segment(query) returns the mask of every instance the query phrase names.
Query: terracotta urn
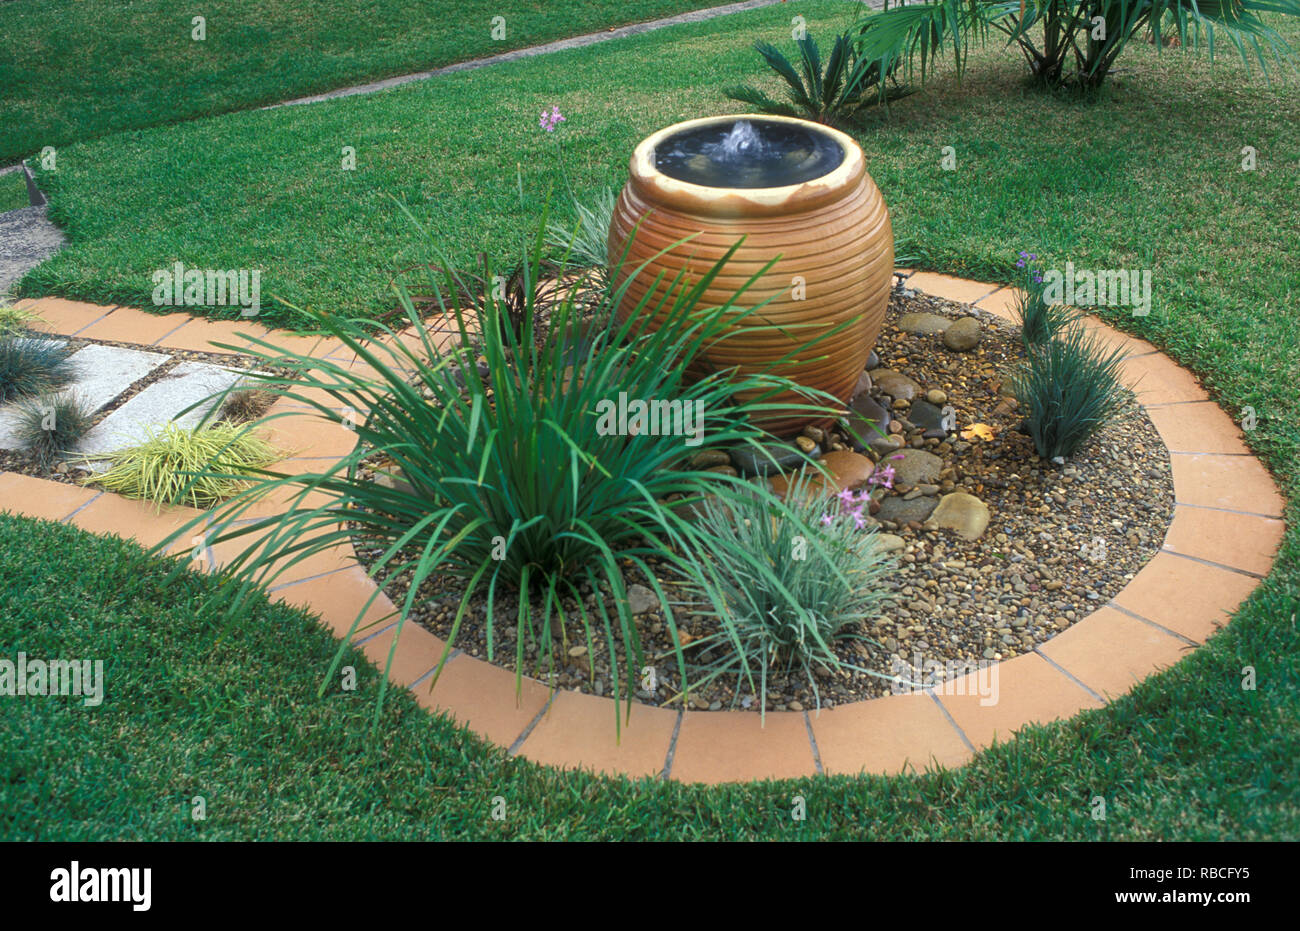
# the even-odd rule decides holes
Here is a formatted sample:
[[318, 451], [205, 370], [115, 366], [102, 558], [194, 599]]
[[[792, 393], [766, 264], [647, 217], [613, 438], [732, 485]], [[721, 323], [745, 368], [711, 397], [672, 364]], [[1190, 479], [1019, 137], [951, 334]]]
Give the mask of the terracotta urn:
[[[688, 279], [698, 279], [742, 237], [744, 242], [703, 296], [702, 306], [720, 306], [773, 258], [773, 266], [745, 291], [738, 304], [750, 308], [771, 297], [771, 301], [716, 339], [688, 371], [690, 377], [736, 368], [745, 373], [762, 371], [793, 351], [805, 349], [770, 371], [848, 402], [881, 328], [890, 291], [894, 256], [892, 229], [882, 194], [868, 174], [862, 149], [847, 135], [824, 125], [799, 119], [761, 115], [731, 115], [686, 121], [660, 130], [639, 143], [630, 160], [630, 176], [618, 200], [610, 228], [609, 253], [612, 267], [628, 254], [618, 273], [617, 284], [662, 250], [669, 249], [636, 274], [619, 309], [620, 316], [631, 313], [662, 270], [661, 292], [684, 267]], [[793, 435], [810, 421], [793, 410], [788, 417], [775, 412], [760, 425], [779, 437]], [[842, 325], [839, 331], [808, 348], [809, 341]], [[786, 391], [777, 400], [811, 400]]]

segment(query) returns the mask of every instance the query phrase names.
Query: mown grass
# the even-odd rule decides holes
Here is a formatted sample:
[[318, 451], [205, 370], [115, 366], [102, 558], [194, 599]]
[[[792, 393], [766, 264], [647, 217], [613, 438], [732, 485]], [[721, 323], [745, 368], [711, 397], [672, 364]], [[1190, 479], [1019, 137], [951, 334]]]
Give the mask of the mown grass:
[[[9, 837], [296, 837], [1204, 839], [1300, 839], [1300, 533], [1289, 530], [1273, 572], [1221, 634], [1110, 707], [1025, 733], [956, 772], [894, 778], [832, 778], [709, 789], [558, 774], [504, 756], [403, 701], [390, 702], [373, 758], [361, 755], [377, 683], [368, 672], [358, 693], [314, 696], [334, 643], [294, 612], [259, 605], [217, 642], [217, 621], [194, 609], [207, 580], [191, 578], [173, 590], [128, 546], [25, 520], [0, 517], [0, 551], [26, 554], [0, 564], [0, 644], [35, 654], [112, 656], [109, 701], [93, 715], [54, 701], [13, 700], [0, 722], [6, 753], [0, 760], [0, 832]], [[240, 114], [68, 149], [47, 184], [75, 242], [25, 281], [25, 289], [140, 303], [147, 272], [176, 259], [215, 269], [262, 265], [265, 290], [350, 314], [383, 310], [386, 273], [409, 246], [403, 221], [381, 196], [393, 191], [443, 230], [445, 243], [466, 253], [499, 249], [530, 222], [559, 163], [554, 139], [534, 131], [537, 111], [555, 101], [565, 112], [571, 175], [580, 190], [620, 181], [633, 143], [664, 122], [728, 109], [721, 85], [764, 79], [750, 41], [789, 35], [782, 9], [455, 77], [391, 94], [281, 112]], [[1051, 266], [1153, 269], [1153, 315], [1135, 319], [1118, 307], [1102, 314], [1154, 341], [1200, 374], [1230, 413], [1252, 405], [1261, 419], [1248, 440], [1273, 469], [1293, 503], [1300, 488], [1300, 343], [1296, 323], [1295, 229], [1300, 229], [1300, 97], [1294, 84], [1267, 86], [1225, 60], [1214, 65], [1138, 46], [1109, 91], [1093, 102], [1027, 90], [1013, 53], [980, 53], [962, 84], [944, 76], [860, 135], [893, 214], [899, 250], [940, 271], [1011, 282], [1016, 249], [1035, 251]], [[180, 798], [210, 792], [209, 821], [198, 826], [176, 818]], [[359, 138], [357, 173], [337, 172], [336, 148]], [[490, 797], [502, 794], [511, 808], [506, 823], [488, 820]], [[844, 13], [837, 4], [808, 4], [809, 24]], [[791, 796], [808, 798], [808, 821], [790, 821]], [[1239, 170], [1243, 145], [1259, 150], [1257, 171]], [[957, 148], [957, 171], [940, 170], [941, 147]], [[1090, 819], [1093, 796], [1107, 798], [1107, 821]], [[1259, 688], [1242, 690], [1243, 666], [1255, 667]], [[525, 204], [515, 194], [516, 164], [524, 175]], [[104, 192], [108, 170], [127, 182]]]
[[[453, 6], [419, 0], [389, 0], [379, 3], [357, 0], [211, 0], [193, 9], [168, 0], [134, 0], [127, 8], [113, 0], [13, 0], [0, 4], [0, 165], [50, 145], [57, 147], [114, 132], [258, 106], [400, 74], [424, 70], [629, 23], [642, 22], [714, 5], [707, 0], [640, 0], [635, 4], [597, 0], [557, 7], [539, 0], [521, 0], [505, 5], [489, 0], [462, 0]], [[206, 38], [195, 41], [192, 22], [195, 15], [205, 16]], [[505, 39], [492, 38], [493, 16], [505, 16]]]
[[[193, 573], [164, 586], [165, 567], [132, 544], [53, 524], [0, 515], [0, 549], [25, 558], [0, 562], [0, 658], [103, 659], [106, 698], [93, 710], [71, 697], [10, 697], [0, 719], [0, 837], [7, 839], [605, 839], [1253, 839], [1300, 838], [1300, 723], [1296, 658], [1300, 634], [1279, 619], [1289, 610], [1276, 593], [1257, 598], [1225, 633], [1125, 699], [1057, 726], [1029, 728], [1017, 741], [985, 753], [963, 770], [893, 778], [819, 778], [711, 788], [560, 773], [505, 755], [439, 717], [428, 716], [408, 695], [389, 695], [374, 739], [370, 736], [379, 675], [355, 652], [345, 659], [359, 671], [357, 691], [317, 690], [337, 644], [305, 614], [259, 601], [231, 622], [202, 606], [215, 581]], [[1244, 663], [1257, 667], [1259, 689], [1239, 687]], [[789, 817], [795, 794], [807, 798], [807, 821]], [[187, 818], [194, 795], [206, 801], [206, 821]], [[492, 798], [506, 799], [507, 819], [491, 820]], [[1092, 820], [1092, 799], [1107, 799], [1107, 820]]]
[[25, 177], [22, 171], [0, 175], [0, 213], [29, 206], [29, 200]]

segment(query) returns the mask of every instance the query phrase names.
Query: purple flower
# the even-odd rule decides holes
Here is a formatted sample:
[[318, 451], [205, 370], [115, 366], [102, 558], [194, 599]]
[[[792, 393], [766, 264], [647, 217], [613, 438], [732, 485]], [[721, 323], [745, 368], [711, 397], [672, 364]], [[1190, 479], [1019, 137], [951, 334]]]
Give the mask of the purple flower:
[[886, 465], [871, 476], [871, 481], [887, 489], [892, 489], [894, 479], [895, 475], [895, 471], [892, 465]]
[[856, 529], [860, 530], [866, 528], [866, 522], [863, 516], [861, 507], [859, 507], [851, 512], [855, 525]]
[[823, 514], [820, 519], [823, 526], [829, 526], [833, 521], [833, 517], [829, 514]]
[[1035, 272], [1033, 278], [1034, 283], [1042, 283], [1044, 279], [1042, 274], [1038, 272]]
[[539, 125], [548, 132], [553, 132], [559, 122], [565, 121], [565, 117], [561, 113], [557, 105], [553, 105], [550, 111], [543, 110], [539, 120]]
[[1025, 268], [1026, 264], [1025, 260], [1021, 259], [1016, 262], [1015, 265], [1018, 268]]
[[851, 507], [854, 501], [855, 496], [853, 491], [847, 488], [843, 488], [837, 495], [837, 497], [845, 508]]

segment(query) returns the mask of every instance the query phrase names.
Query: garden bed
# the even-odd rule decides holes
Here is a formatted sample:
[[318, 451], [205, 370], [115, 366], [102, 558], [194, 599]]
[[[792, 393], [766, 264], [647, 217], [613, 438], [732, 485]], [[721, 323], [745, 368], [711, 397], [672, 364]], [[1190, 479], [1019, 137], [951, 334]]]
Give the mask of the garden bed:
[[[1026, 653], [1109, 601], [1158, 550], [1173, 513], [1173, 487], [1168, 452], [1146, 415], [1132, 403], [1102, 431], [1064, 466], [1038, 459], [1006, 382], [1022, 351], [1018, 328], [972, 308], [895, 288], [878, 346], [854, 410], [872, 412], [886, 437], [857, 428], [867, 448], [840, 429], [809, 435], [804, 444], [842, 464], [863, 456], [878, 482], [858, 485], [875, 489], [867, 523], [897, 561], [880, 614], [835, 646], [842, 668], [818, 673], [815, 691], [806, 678], [780, 674], [766, 684], [769, 711], [831, 706], [887, 694], [896, 686], [879, 675], [918, 678], [934, 664], [956, 672]], [[638, 688], [639, 702], [706, 709], [759, 708], [750, 685], [723, 678], [683, 696], [670, 632], [656, 600], [630, 572], [625, 574], [647, 663], [655, 668], [656, 689]], [[523, 674], [551, 682], [561, 689], [612, 696], [614, 688], [608, 645], [598, 638], [588, 642], [575, 622], [557, 656], [557, 669], [538, 668], [536, 643], [525, 643]], [[442, 638], [448, 637], [463, 590], [459, 581], [435, 577], [424, 583], [411, 618]], [[497, 594], [491, 661], [507, 669], [515, 669], [517, 599]], [[988, 510], [987, 527], [978, 520], [963, 533], [934, 525], [936, 506], [947, 495], [970, 496]], [[486, 596], [474, 595], [453, 646], [487, 660]], [[690, 644], [715, 632], [711, 621], [674, 604], [688, 661], [704, 664], [717, 657]], [[964, 316], [979, 322], [979, 344], [960, 352], [946, 347], [941, 330]], [[698, 456], [727, 472], [744, 461], [706, 447]], [[387, 584], [388, 596], [399, 604], [410, 581], [401, 576]], [[358, 558], [367, 565], [376, 553], [357, 539]], [[668, 577], [659, 578], [671, 598], [681, 592]], [[887, 466], [895, 471], [893, 481], [879, 481]], [[621, 675], [626, 665], [620, 652], [615, 657]], [[590, 609], [597, 594], [584, 591]]]

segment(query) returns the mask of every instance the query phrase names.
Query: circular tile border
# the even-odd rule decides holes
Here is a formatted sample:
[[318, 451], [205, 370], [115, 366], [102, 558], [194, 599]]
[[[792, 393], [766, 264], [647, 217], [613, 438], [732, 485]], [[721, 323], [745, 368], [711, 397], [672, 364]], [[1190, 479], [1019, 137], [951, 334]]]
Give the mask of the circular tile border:
[[[1160, 551], [1112, 601], [1032, 651], [928, 691], [887, 696], [819, 711], [768, 713], [764, 725], [754, 712], [694, 712], [639, 705], [614, 707], [611, 699], [555, 690], [527, 677], [517, 689], [514, 673], [454, 650], [434, 690], [426, 687], [446, 643], [419, 626], [409, 624], [397, 639], [393, 604], [380, 593], [352, 641], [397, 685], [410, 689], [421, 706], [446, 714], [509, 753], [556, 767], [580, 767], [617, 775], [718, 783], [827, 774], [893, 774], [938, 763], [953, 768], [1027, 724], [1046, 722], [1104, 705], [1208, 639], [1267, 574], [1283, 535], [1283, 500], [1266, 468], [1250, 453], [1238, 428], [1190, 375], [1154, 347], [1088, 316], [1083, 323], [1107, 344], [1124, 349], [1123, 375], [1170, 451], [1175, 489], [1175, 514]], [[205, 348], [209, 339], [246, 347], [250, 337], [350, 366], [356, 360], [339, 341], [280, 333], [260, 327], [47, 298], [19, 303], [42, 316], [49, 332], [176, 349]], [[172, 507], [157, 515], [146, 505], [107, 492], [0, 472], [0, 508], [155, 544], [199, 511]], [[274, 583], [269, 597], [316, 612], [336, 637], [348, 636], [355, 618], [376, 590], [349, 547], [301, 562]], [[277, 442], [296, 450], [295, 459], [338, 458], [351, 448], [356, 435], [284, 399], [275, 405]], [[907, 287], [1011, 320], [1013, 289], [925, 272], [898, 271]], [[620, 738], [615, 739], [614, 714], [623, 715]], [[220, 565], [225, 551], [212, 553], [211, 565]]]

